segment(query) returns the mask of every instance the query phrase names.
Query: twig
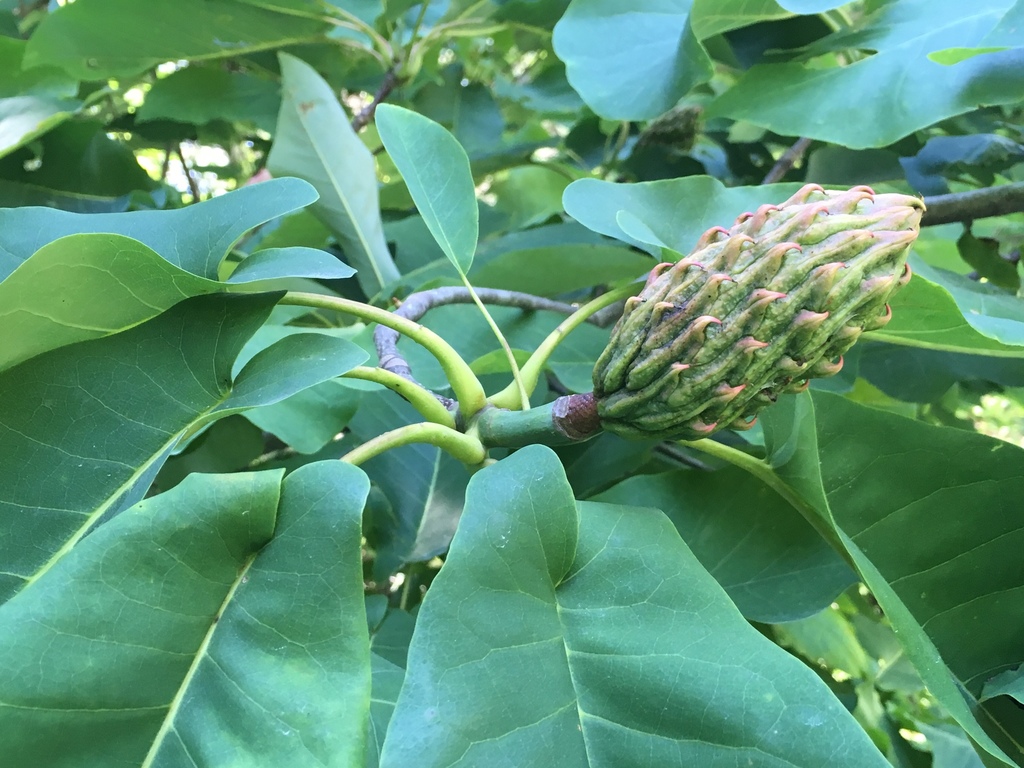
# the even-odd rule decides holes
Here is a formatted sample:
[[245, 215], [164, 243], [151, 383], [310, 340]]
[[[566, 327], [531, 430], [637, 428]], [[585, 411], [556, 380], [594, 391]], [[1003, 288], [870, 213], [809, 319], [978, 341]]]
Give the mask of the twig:
[[778, 182], [786, 175], [803, 156], [812, 143], [813, 139], [801, 137], [791, 146], [785, 151], [763, 179], [762, 184], [769, 184]]
[[924, 197], [926, 211], [922, 219], [922, 226], [935, 226], [948, 223], [959, 222], [1020, 212], [1024, 211], [1024, 181], [1010, 184], [950, 194]]
[[[424, 316], [429, 310], [442, 305], [473, 303], [470, 291], [464, 287], [443, 287], [411, 294], [393, 314], [415, 322]], [[550, 311], [569, 315], [578, 310], [576, 306], [525, 293], [497, 289], [477, 288], [477, 293], [481, 301], [486, 304], [513, 307], [529, 311]], [[379, 324], [374, 333], [374, 340], [381, 368], [417, 384], [408, 363], [397, 348], [399, 332]], [[434, 395], [448, 408], [452, 402], [444, 396]]]
[[387, 71], [381, 84], [370, 103], [353, 118], [352, 123], [353, 130], [357, 132], [367, 125], [373, 119], [375, 112], [377, 106], [386, 99], [395, 88], [401, 83], [394, 66]]
[[161, 166], [160, 177], [160, 181], [166, 181], [168, 171], [173, 150], [173, 144], [168, 144], [165, 149], [165, 155]]
[[194, 203], [200, 202], [201, 198], [197, 180], [194, 176], [193, 171], [186, 161], [183, 152], [182, 144], [176, 144], [176, 152], [182, 165]]

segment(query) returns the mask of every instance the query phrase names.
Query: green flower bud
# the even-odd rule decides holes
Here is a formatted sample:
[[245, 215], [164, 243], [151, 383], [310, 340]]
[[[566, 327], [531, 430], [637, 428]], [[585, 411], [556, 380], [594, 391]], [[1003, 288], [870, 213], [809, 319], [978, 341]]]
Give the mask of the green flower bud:
[[766, 205], [740, 216], [730, 229], [715, 227], [704, 234], [687, 258], [654, 268], [642, 293], [629, 300], [594, 371], [594, 393], [603, 428], [627, 437], [697, 439], [723, 428], [749, 429], [760, 409], [774, 402], [781, 393], [804, 390], [811, 378], [832, 376], [842, 368], [842, 356], [865, 330], [880, 329], [890, 318], [889, 298], [911, 278], [906, 256], [918, 232], [924, 205], [919, 199], [899, 194], [877, 194], [863, 185], [841, 193], [809, 184], [780, 206]]

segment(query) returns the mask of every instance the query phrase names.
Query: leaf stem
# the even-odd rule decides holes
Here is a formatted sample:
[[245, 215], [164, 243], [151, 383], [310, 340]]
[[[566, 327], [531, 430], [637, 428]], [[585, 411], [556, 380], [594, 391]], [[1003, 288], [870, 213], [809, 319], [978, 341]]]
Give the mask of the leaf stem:
[[505, 337], [465, 275], [460, 272], [460, 276], [472, 299], [482, 314], [505, 353], [511, 369], [513, 380], [519, 394], [521, 410], [530, 410], [529, 394], [524, 385], [519, 367], [512, 350]]
[[394, 51], [388, 41], [384, 38], [371, 26], [354, 14], [345, 10], [332, 3], [332, 10], [347, 21], [342, 21], [328, 17], [325, 18], [330, 23], [340, 27], [352, 29], [364, 33], [374, 44], [375, 48], [386, 62], [393, 64], [395, 60]]
[[[600, 310], [636, 293], [641, 287], [639, 283], [635, 283], [610, 291], [589, 302], [559, 324], [537, 348], [521, 369], [522, 384], [528, 394], [532, 394], [537, 385], [541, 374], [550, 356], [565, 337], [572, 331]], [[490, 403], [500, 408], [515, 409], [516, 404], [517, 388], [511, 385], [488, 399]]]
[[412, 46], [415, 42], [424, 21], [431, 0], [424, 0], [421, 5], [420, 11], [418, 15], [410, 36], [410, 42], [406, 52], [407, 56], [411, 50]]
[[342, 377], [370, 381], [382, 385], [395, 392], [408, 402], [428, 421], [453, 429], [457, 428], [454, 415], [437, 400], [433, 393], [421, 386], [397, 374], [377, 367], [359, 366], [342, 375]]
[[423, 346], [437, 358], [450, 383], [464, 417], [468, 418], [486, 406], [486, 396], [481, 384], [469, 366], [454, 349], [441, 337], [422, 325], [398, 316], [394, 313], [359, 302], [332, 296], [297, 292], [288, 292], [281, 300], [279, 304], [305, 306], [320, 309], [327, 309], [346, 313], [370, 322], [379, 323], [407, 336]]
[[751, 474], [777, 493], [799, 512], [815, 530], [844, 560], [856, 573], [858, 570], [851, 556], [830, 524], [809, 504], [774, 472], [769, 464], [749, 454], [706, 437], [696, 441], [678, 441], [682, 444], [729, 463]]
[[415, 443], [426, 443], [441, 448], [463, 463], [472, 466], [480, 465], [486, 458], [486, 450], [480, 440], [450, 428], [434, 423], [425, 422], [403, 426], [382, 434], [364, 443], [343, 456], [342, 461], [358, 466], [388, 450]]

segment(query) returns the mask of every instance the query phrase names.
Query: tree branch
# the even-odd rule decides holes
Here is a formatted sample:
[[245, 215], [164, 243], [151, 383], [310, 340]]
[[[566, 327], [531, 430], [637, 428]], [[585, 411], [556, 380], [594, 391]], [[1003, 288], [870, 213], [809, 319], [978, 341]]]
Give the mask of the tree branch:
[[387, 71], [381, 84], [370, 103], [354, 117], [351, 124], [354, 131], [357, 132], [367, 125], [373, 119], [375, 112], [377, 106], [386, 99], [395, 88], [401, 83], [394, 66]]
[[922, 226], [935, 226], [948, 223], [969, 221], [982, 218], [1004, 215], [1024, 211], [1024, 182], [1015, 183], [951, 194], [924, 197], [926, 211], [921, 221]]
[[[399, 317], [415, 322], [424, 316], [429, 310], [442, 305], [473, 303], [470, 290], [464, 287], [442, 287], [411, 294], [393, 314]], [[528, 311], [549, 311], [569, 315], [579, 309], [572, 305], [525, 293], [497, 289], [477, 288], [477, 293], [481, 301], [486, 304], [514, 307]], [[374, 341], [378, 355], [380, 368], [395, 374], [421, 386], [415, 379], [407, 362], [396, 346], [401, 335], [396, 331], [381, 324], [374, 330]], [[444, 396], [434, 395], [448, 408], [452, 402]]]
[[188, 183], [189, 188], [193, 198], [193, 203], [201, 202], [201, 197], [200, 192], [196, 178], [192, 169], [186, 161], [183, 151], [182, 143], [178, 143], [175, 148]]
[[801, 137], [794, 144], [785, 151], [763, 179], [762, 184], [769, 184], [779, 182], [794, 166], [803, 156], [814, 140], [810, 139], [811, 138]]

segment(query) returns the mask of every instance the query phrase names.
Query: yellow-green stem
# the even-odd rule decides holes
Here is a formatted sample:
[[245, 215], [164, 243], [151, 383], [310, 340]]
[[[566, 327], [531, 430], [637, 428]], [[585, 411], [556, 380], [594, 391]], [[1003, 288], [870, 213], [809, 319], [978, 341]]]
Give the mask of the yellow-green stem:
[[392, 372], [377, 367], [359, 366], [346, 373], [342, 377], [369, 381], [380, 384], [397, 393], [406, 400], [427, 420], [452, 429], [456, 427], [454, 415], [443, 406], [432, 393], [420, 386]]
[[479, 440], [450, 428], [429, 422], [408, 425], [382, 434], [364, 443], [343, 456], [341, 460], [358, 466], [388, 450], [415, 443], [427, 443], [442, 449], [467, 465], [474, 466], [481, 464], [486, 459], [486, 450]]
[[481, 384], [469, 366], [453, 348], [441, 337], [418, 323], [408, 320], [388, 311], [359, 302], [332, 296], [297, 292], [289, 292], [281, 299], [280, 304], [304, 306], [341, 312], [389, 327], [415, 341], [432, 353], [438, 360], [450, 383], [463, 415], [468, 419], [486, 405], [486, 396]]
[[679, 441], [684, 445], [725, 461], [753, 475], [777, 493], [799, 512], [833, 549], [856, 571], [854, 562], [836, 532], [822, 516], [774, 472], [770, 465], [762, 460], [741, 451], [708, 438], [695, 441]]
[[[559, 324], [537, 348], [521, 369], [521, 383], [528, 395], [534, 391], [548, 359], [558, 345], [569, 333], [598, 311], [638, 292], [641, 285], [636, 283], [606, 293], [589, 302]], [[490, 403], [496, 407], [517, 410], [518, 388], [514, 382], [500, 392], [489, 398]]]
[[466, 277], [460, 273], [463, 282], [467, 288], [474, 302], [482, 314], [505, 353], [511, 369], [514, 384], [519, 395], [521, 410], [528, 410], [530, 406], [529, 401], [529, 395], [523, 383], [520, 369], [510, 346], [499, 328], [471, 285]]

